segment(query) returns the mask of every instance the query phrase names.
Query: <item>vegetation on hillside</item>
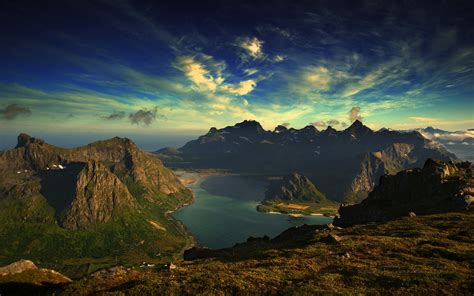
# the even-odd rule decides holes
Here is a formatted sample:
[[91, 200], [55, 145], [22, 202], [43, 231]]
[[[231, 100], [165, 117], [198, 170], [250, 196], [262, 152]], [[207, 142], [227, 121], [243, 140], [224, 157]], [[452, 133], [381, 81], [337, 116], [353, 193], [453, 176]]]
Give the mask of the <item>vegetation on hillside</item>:
[[214, 295], [233, 294], [364, 294], [393, 294], [397, 295], [416, 294], [431, 294], [470, 295], [474, 289], [474, 255], [472, 251], [474, 244], [474, 211], [460, 213], [453, 213], [406, 218], [382, 224], [360, 225], [343, 229], [322, 230], [315, 226], [307, 226], [303, 233], [296, 228], [285, 235], [286, 239], [277, 241], [250, 249], [235, 250], [231, 256], [183, 262], [178, 263], [176, 270], [168, 271], [158, 269], [154, 271], [142, 271], [140, 276], [133, 272], [122, 274], [118, 282], [96, 277], [91, 277], [74, 283], [62, 290], [64, 295], [74, 292], [120, 291], [126, 295], [163, 295], [210, 294]]

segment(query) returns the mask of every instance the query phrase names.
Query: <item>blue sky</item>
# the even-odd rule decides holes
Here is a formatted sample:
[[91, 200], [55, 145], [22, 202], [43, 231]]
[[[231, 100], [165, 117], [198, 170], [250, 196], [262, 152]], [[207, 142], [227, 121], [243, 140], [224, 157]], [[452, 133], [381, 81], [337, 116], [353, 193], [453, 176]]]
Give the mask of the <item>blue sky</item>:
[[341, 130], [358, 118], [374, 129], [385, 127], [404, 129], [431, 126], [449, 130], [461, 130], [474, 127], [474, 36], [473, 5], [466, 1], [266, 1], [223, 1], [189, 4], [178, 1], [109, 1], [3, 1], [0, 10], [2, 44], [0, 51], [0, 134], [7, 135], [23, 131], [33, 134], [69, 134], [136, 136], [180, 136], [201, 134], [212, 126], [223, 127], [247, 119], [257, 119], [268, 130], [281, 123], [298, 128], [311, 124], [322, 130], [329, 125]]

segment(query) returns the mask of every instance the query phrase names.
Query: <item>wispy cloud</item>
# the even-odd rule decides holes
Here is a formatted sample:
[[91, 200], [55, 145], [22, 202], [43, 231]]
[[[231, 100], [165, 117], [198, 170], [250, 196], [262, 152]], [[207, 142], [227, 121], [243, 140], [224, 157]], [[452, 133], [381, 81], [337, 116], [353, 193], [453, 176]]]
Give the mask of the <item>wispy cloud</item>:
[[252, 68], [247, 68], [249, 69], [244, 69], [243, 72], [246, 76], [250, 76], [257, 73], [258, 71], [258, 69]]
[[205, 55], [200, 55], [198, 56], [186, 56], [178, 57], [175, 66], [185, 74], [187, 78], [195, 84], [198, 88], [212, 91], [216, 91], [218, 87], [225, 80], [222, 76], [222, 72], [225, 68], [225, 63], [215, 62], [211, 56]]
[[349, 121], [352, 122], [356, 121], [357, 120], [362, 121], [362, 116], [360, 116], [360, 112], [361, 108], [359, 106], [355, 106], [354, 108], [353, 106], [349, 112]]
[[256, 86], [256, 81], [254, 80], [245, 80], [233, 85], [223, 85], [221, 88], [222, 91], [225, 92], [232, 94], [241, 95], [245, 95], [253, 91]]
[[317, 127], [323, 128], [326, 127], [326, 123], [323, 121], [317, 121], [315, 122], [309, 123], [309, 124], [314, 126]]
[[107, 120], [119, 120], [125, 118], [125, 114], [126, 115], [124, 111], [114, 111], [114, 112], [106, 116], [101, 117]]
[[236, 41], [236, 45], [242, 49], [243, 49], [245, 55], [241, 55], [241, 58], [246, 61], [249, 59], [254, 60], [259, 59], [264, 57], [263, 48], [263, 46], [264, 42], [255, 37], [239, 37]]
[[18, 117], [19, 116], [27, 116], [31, 115], [31, 110], [27, 107], [20, 106], [16, 104], [9, 104], [11, 105], [7, 105], [4, 109], [0, 109], [0, 118], [7, 120], [12, 120]]
[[[137, 112], [129, 114], [129, 118], [133, 125], [134, 124], [138, 124], [136, 125], [142, 124], [147, 126], [149, 125], [156, 120], [157, 117], [158, 107], [156, 107], [152, 109], [143, 109], [137, 111]], [[162, 115], [159, 116], [163, 117]]]

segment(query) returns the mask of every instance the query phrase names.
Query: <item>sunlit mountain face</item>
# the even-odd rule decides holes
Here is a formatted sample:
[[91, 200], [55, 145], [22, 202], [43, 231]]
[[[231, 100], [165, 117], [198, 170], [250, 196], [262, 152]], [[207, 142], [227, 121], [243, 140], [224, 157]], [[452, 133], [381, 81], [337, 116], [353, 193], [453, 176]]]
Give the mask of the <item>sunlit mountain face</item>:
[[25, 1], [3, 1], [0, 5], [1, 46], [0, 51], [0, 147], [14, 146], [14, 135], [24, 131], [50, 140], [69, 138], [66, 145], [78, 145], [108, 136], [128, 136], [150, 150], [165, 146], [178, 146], [213, 127], [222, 127], [246, 120], [258, 120], [266, 130], [279, 125], [301, 128], [310, 124], [321, 130], [330, 125], [340, 131], [358, 118], [372, 129], [387, 128], [406, 130], [431, 126], [449, 131], [462, 131], [474, 127], [474, 11], [472, 1], [229, 1], [187, 3], [178, 1]]

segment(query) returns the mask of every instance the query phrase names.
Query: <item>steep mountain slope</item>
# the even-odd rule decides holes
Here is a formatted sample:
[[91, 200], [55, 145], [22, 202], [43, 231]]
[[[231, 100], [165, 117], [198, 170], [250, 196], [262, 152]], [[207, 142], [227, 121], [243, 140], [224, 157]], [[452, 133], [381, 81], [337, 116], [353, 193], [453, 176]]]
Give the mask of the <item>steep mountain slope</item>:
[[265, 195], [265, 201], [280, 201], [295, 202], [318, 203], [325, 202], [326, 198], [307, 177], [301, 175], [296, 172], [292, 173], [284, 178], [279, 182], [274, 182], [266, 192]]
[[319, 191], [309, 178], [296, 172], [294, 172], [278, 180], [271, 182], [269, 187], [266, 191], [264, 200], [257, 206], [257, 211], [268, 212], [275, 212], [286, 213], [291, 215], [304, 214], [336, 214], [338, 203], [328, 200], [324, 194]]
[[66, 260], [77, 259], [72, 265], [78, 265], [87, 270], [93, 261], [107, 264], [119, 261], [135, 261], [144, 259], [163, 260], [153, 254], [163, 253], [167, 257], [177, 255], [189, 242], [187, 235], [172, 221], [165, 214], [192, 200], [192, 194], [182, 185], [178, 179], [156, 156], [142, 151], [129, 139], [115, 138], [72, 149], [59, 148], [22, 133], [18, 138], [18, 145], [13, 149], [0, 152], [0, 224], [0, 240], [5, 242], [0, 248], [0, 264], [27, 256], [37, 262], [49, 264], [57, 264]]
[[474, 182], [471, 165], [467, 162], [458, 163], [444, 162], [428, 159], [422, 169], [413, 169], [400, 172], [395, 175], [386, 175], [381, 178], [380, 182], [369, 195], [366, 199], [359, 204], [353, 205], [342, 205], [339, 211], [340, 217], [335, 219], [334, 224], [342, 226], [373, 222], [382, 222], [409, 215], [409, 213], [422, 214], [428, 214], [441, 213], [449, 211], [462, 211], [474, 204]]
[[68, 229], [83, 229], [96, 222], [107, 222], [123, 208], [133, 209], [137, 207], [136, 201], [122, 182], [102, 164], [95, 161], [91, 161], [86, 164], [77, 177], [76, 190], [76, 195], [65, 215], [63, 225]]
[[[189, 142], [165, 158], [168, 165], [186, 167], [186, 166], [229, 169], [238, 172], [287, 175], [293, 171], [297, 171], [306, 176], [330, 199], [340, 201], [357, 202], [366, 197], [384, 173], [395, 173], [403, 169], [422, 166], [428, 157], [447, 161], [457, 159], [454, 155], [446, 151], [444, 147], [425, 138], [418, 132], [400, 132], [383, 129], [379, 131], [373, 131], [357, 120], [344, 131], [337, 131], [331, 127], [321, 131], [310, 125], [300, 130], [279, 126], [273, 132], [264, 130], [257, 121], [244, 121], [233, 126], [229, 126], [221, 129], [211, 128], [207, 134]], [[157, 152], [163, 155], [169, 154], [170, 149], [164, 149]]]

